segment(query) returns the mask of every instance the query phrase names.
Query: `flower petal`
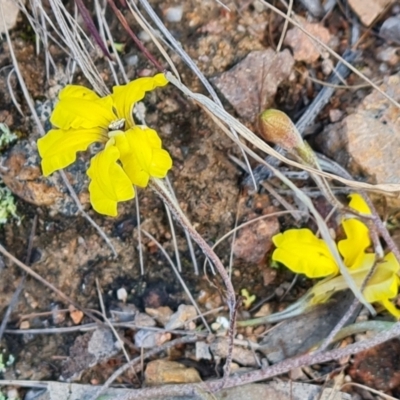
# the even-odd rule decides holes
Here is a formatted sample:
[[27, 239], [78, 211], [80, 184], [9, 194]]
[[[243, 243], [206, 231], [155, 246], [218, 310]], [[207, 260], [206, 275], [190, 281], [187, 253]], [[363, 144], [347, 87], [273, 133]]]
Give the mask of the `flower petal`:
[[113, 102], [112, 98], [108, 96], [101, 98], [94, 92], [84, 87], [75, 85], [67, 85], [60, 93], [59, 98], [59, 102], [57, 103], [50, 119], [51, 123], [56, 127], [63, 129], [77, 129], [81, 128], [88, 129], [96, 127], [107, 129], [110, 123], [118, 117], [112, 112]]
[[113, 145], [114, 140], [110, 139], [105, 148], [105, 149], [92, 158], [90, 167], [87, 172], [91, 180], [89, 187], [90, 199], [93, 208], [99, 213], [112, 216], [117, 216], [117, 202], [131, 200], [135, 195], [132, 183], [122, 168], [117, 162], [120, 155], [119, 150]]
[[272, 256], [273, 260], [281, 262], [295, 273], [301, 273], [311, 278], [315, 278], [322, 277], [338, 273], [338, 268], [335, 261], [332, 256], [327, 245], [322, 239], [318, 239], [309, 229], [290, 229], [273, 237], [272, 240], [277, 247]]
[[[365, 298], [370, 302], [384, 301], [386, 299], [392, 299], [398, 295], [399, 278], [397, 274], [400, 267], [393, 253], [388, 253], [382, 262], [378, 264], [374, 273], [370, 280], [368, 282], [364, 292]], [[365, 277], [370, 270], [370, 268], [365, 271], [366, 272]]]
[[135, 125], [132, 114], [133, 108], [135, 103], [144, 98], [146, 92], [153, 90], [157, 87], [165, 86], [168, 82], [164, 75], [165, 74], [158, 74], [153, 77], [145, 77], [134, 80], [127, 84], [113, 87], [113, 93], [111, 96], [113, 99], [118, 118], [124, 118], [126, 122], [126, 128], [130, 128]]
[[380, 302], [385, 309], [392, 315], [397, 319], [400, 319], [400, 311], [391, 301], [387, 300]]
[[161, 140], [155, 130], [145, 127], [136, 126], [125, 132], [125, 135], [119, 135], [115, 136], [116, 145], [120, 152], [120, 158], [124, 169], [133, 184], [142, 187], [146, 187], [150, 177], [162, 178], [165, 177], [168, 171], [172, 166], [172, 160], [168, 152], [161, 148]]
[[65, 130], [59, 129], [52, 129], [43, 137], [39, 139], [37, 143], [39, 153], [42, 159], [41, 163], [44, 176], [48, 176], [55, 171], [64, 168], [73, 163], [76, 159], [76, 153], [79, 151], [85, 151], [91, 143], [104, 141], [104, 136], [100, 128], [93, 128], [91, 129]]
[[349, 203], [349, 207], [361, 213], [367, 214], [371, 214], [371, 211], [369, 207], [362, 196], [356, 193], [354, 193], [347, 196], [351, 199]]
[[365, 251], [371, 244], [368, 227], [362, 222], [354, 218], [343, 220], [342, 225], [347, 238], [338, 242], [338, 247], [339, 251], [344, 258], [344, 263], [348, 268], [353, 269], [359, 268], [360, 264], [360, 260]]
[[[400, 268], [400, 266], [392, 253], [385, 256], [384, 261], [377, 265], [375, 272], [369, 280], [363, 292], [366, 300], [370, 303], [378, 302], [383, 304], [386, 309], [393, 315], [397, 316], [398, 311], [389, 301], [397, 296], [400, 279], [397, 274]], [[335, 277], [326, 279], [316, 284], [310, 291], [312, 295], [311, 304], [317, 304], [325, 302], [334, 292], [349, 288], [343, 277], [340, 275]], [[375, 254], [364, 254], [361, 268], [356, 270], [351, 270], [350, 273], [357, 286], [360, 288], [368, 275], [375, 262]]]

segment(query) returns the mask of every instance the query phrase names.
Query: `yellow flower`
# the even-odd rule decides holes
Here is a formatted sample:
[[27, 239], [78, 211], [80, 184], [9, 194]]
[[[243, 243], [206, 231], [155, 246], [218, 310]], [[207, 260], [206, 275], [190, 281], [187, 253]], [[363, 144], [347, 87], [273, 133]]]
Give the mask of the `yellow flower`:
[[75, 162], [77, 151], [85, 151], [94, 142], [105, 143], [104, 149], [93, 157], [87, 173], [91, 181], [89, 186], [90, 200], [94, 209], [101, 214], [117, 216], [117, 202], [131, 200], [135, 195], [133, 185], [146, 187], [151, 177], [164, 178], [173, 164], [168, 152], [162, 149], [162, 144], [157, 132], [145, 126], [136, 126], [133, 117], [133, 108], [136, 102], [142, 99], [147, 91], [153, 90], [157, 87], [165, 86], [168, 82], [163, 74], [158, 74], [153, 77], [139, 78], [126, 85], [114, 86], [112, 94], [101, 98], [93, 91], [82, 86], [68, 85], [59, 93], [59, 101], [55, 107], [50, 120], [55, 129], [51, 129], [44, 137], [38, 140], [38, 150], [41, 157], [42, 173], [46, 176]]
[[[334, 292], [347, 289], [348, 285], [342, 275], [338, 275], [339, 269], [325, 242], [317, 237], [308, 229], [292, 229], [273, 237], [273, 241], [277, 248], [272, 255], [272, 259], [280, 262], [296, 273], [302, 273], [311, 278], [328, 277], [315, 285], [306, 296], [309, 300], [308, 305], [323, 303], [330, 298]], [[338, 249], [343, 258], [344, 263], [356, 285], [360, 288], [374, 265], [376, 257], [374, 253], [365, 252], [371, 245], [368, 227], [362, 222], [354, 217], [342, 221], [342, 226], [347, 238], [338, 242]], [[379, 303], [396, 318], [400, 318], [400, 310], [396, 308], [390, 300], [397, 296], [400, 283], [399, 275], [400, 266], [393, 253], [388, 253], [376, 267], [363, 292], [365, 299], [371, 303]], [[371, 213], [367, 205], [360, 195], [352, 194], [349, 206], [357, 211], [367, 214]]]

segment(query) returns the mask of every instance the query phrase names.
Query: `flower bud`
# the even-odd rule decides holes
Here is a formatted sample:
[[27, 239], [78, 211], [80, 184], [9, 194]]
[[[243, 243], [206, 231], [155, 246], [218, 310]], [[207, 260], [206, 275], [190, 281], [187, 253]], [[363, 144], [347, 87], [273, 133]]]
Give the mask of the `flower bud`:
[[259, 126], [260, 134], [264, 140], [271, 142], [281, 147], [291, 153], [297, 153], [297, 149], [302, 148], [304, 143], [302, 138], [296, 127], [287, 115], [281, 111], [274, 109], [269, 109], [260, 114], [259, 121]]

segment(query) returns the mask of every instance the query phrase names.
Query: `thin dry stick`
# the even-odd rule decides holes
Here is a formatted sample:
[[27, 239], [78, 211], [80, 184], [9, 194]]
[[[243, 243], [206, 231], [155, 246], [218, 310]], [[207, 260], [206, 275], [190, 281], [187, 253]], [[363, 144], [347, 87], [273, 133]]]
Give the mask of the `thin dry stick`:
[[293, 4], [293, 0], [290, 0], [290, 1], [287, 12], [287, 16], [288, 18], [286, 19], [285, 20], [281, 35], [276, 50], [277, 53], [280, 52], [282, 46], [286, 33], [288, 27], [289, 19], [287, 19], [290, 17], [292, 10]]
[[[199, 275], [198, 263], [197, 262], [196, 256], [193, 245], [192, 240], [189, 234], [185, 229], [184, 231], [188, 245], [191, 258], [193, 265], [195, 275]], [[175, 200], [177, 201], [177, 199], [171, 183], [167, 176], [165, 179], [167, 186]]]

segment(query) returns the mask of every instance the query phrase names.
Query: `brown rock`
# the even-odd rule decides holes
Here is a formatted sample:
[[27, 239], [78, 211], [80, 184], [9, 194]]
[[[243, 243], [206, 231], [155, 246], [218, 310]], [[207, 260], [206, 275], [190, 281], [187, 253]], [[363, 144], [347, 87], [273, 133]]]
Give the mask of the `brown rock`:
[[[236, 362], [244, 366], [252, 366], [254, 367], [259, 365], [260, 361], [257, 356], [253, 350], [248, 349], [238, 346], [234, 346], [232, 353], [232, 359]], [[224, 338], [217, 338], [214, 342], [210, 344], [210, 350], [213, 354], [215, 358], [215, 356], [222, 358], [226, 358], [228, 355], [229, 347], [228, 340]]]
[[294, 64], [294, 60], [289, 51], [285, 50], [277, 54], [271, 48], [263, 51], [254, 51], [250, 53], [243, 60], [230, 70], [213, 79], [213, 82], [235, 109], [240, 116], [254, 122], [260, 112], [269, 107], [272, 103], [278, 87], [282, 81], [288, 78], [292, 70]]
[[83, 312], [74, 308], [75, 307], [71, 306], [69, 308], [70, 313], [70, 317], [75, 325], [76, 325], [80, 324], [84, 316]]
[[184, 383], [193, 383], [202, 382], [198, 372], [193, 368], [186, 368], [186, 366], [176, 362], [165, 360], [155, 360], [148, 363], [145, 372], [145, 380], [146, 384], [151, 385], [171, 384]]
[[[312, 63], [316, 61], [325, 50], [317, 44], [298, 28], [294, 27], [287, 32], [284, 43], [293, 49], [294, 59], [298, 61], [304, 61], [308, 63]], [[325, 44], [329, 43], [331, 39], [331, 36], [328, 30], [319, 23], [311, 23], [304, 20], [301, 24], [308, 32]]]
[[[400, 176], [398, 172], [400, 168], [400, 110], [376, 90], [367, 96], [355, 112], [345, 118], [342, 122], [328, 126], [318, 140], [325, 153], [333, 158], [342, 165], [347, 167], [352, 174], [356, 175], [361, 172], [369, 176], [374, 183], [382, 183], [400, 184]], [[380, 88], [398, 101], [400, 100], [400, 74], [386, 78]], [[387, 197], [390, 207], [400, 207], [400, 198]]]
[[168, 332], [157, 332], [151, 331], [144, 329], [140, 329], [134, 336], [135, 345], [139, 348], [153, 348], [159, 346], [168, 341], [171, 340], [172, 335]]
[[0, 20], [0, 33], [3, 33], [11, 29], [15, 26], [19, 12], [19, 8], [17, 3], [13, 0], [0, 0], [1, 6], [4, 11], [5, 9], [4, 16], [4, 22], [2, 18]]
[[280, 228], [278, 220], [275, 218], [269, 218], [264, 220], [260, 220], [241, 229], [238, 234], [233, 246], [233, 251], [235, 256], [249, 263], [259, 263], [270, 249], [272, 245], [272, 236], [278, 233]]
[[76, 338], [74, 344], [70, 347], [69, 356], [62, 364], [62, 374], [60, 378], [61, 380], [72, 381], [78, 379], [84, 371], [93, 366], [114, 356], [120, 349], [110, 329], [100, 328], [92, 332], [88, 332]]
[[171, 330], [178, 329], [183, 327], [187, 321], [194, 319], [197, 315], [197, 313], [195, 307], [190, 305], [185, 305], [183, 304], [178, 307], [178, 311], [172, 315], [165, 327], [166, 330]]
[[372, 387], [378, 390], [387, 391], [399, 387], [400, 383], [399, 361], [400, 357], [400, 342], [398, 339], [394, 339], [366, 351], [360, 353], [355, 356], [353, 365], [351, 367], [348, 372], [354, 381], [361, 383], [367, 386]]
[[147, 308], [145, 309], [146, 313], [156, 320], [158, 322], [163, 326], [165, 326], [169, 320], [173, 313], [173, 311], [167, 306], [163, 306], [165, 307], [151, 308]]
[[387, 6], [393, 2], [393, 0], [349, 0], [349, 4], [355, 13], [357, 14], [361, 21], [365, 26], [369, 26], [385, 9]]

